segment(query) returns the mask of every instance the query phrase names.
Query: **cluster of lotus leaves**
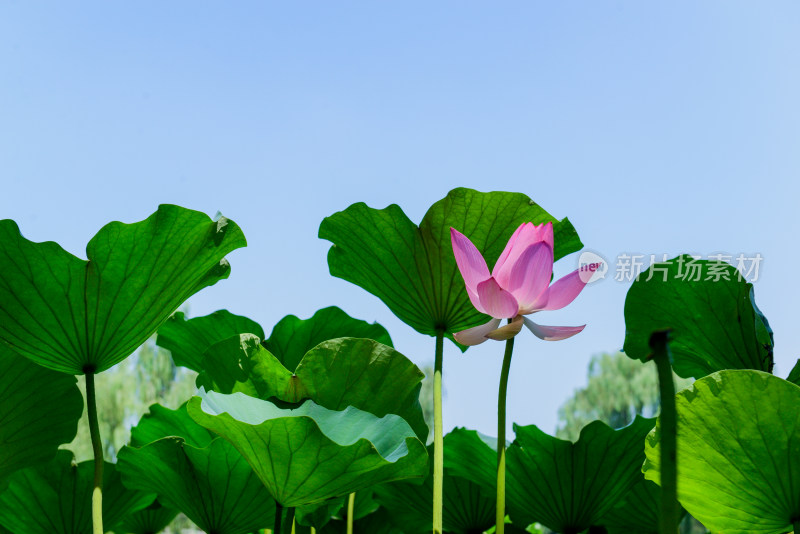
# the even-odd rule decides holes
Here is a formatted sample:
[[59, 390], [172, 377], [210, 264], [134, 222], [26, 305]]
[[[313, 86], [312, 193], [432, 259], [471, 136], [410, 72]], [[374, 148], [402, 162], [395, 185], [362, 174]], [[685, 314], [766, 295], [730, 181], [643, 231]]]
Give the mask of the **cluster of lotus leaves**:
[[[204, 317], [188, 320], [178, 313], [160, 329], [157, 344], [170, 349], [175, 360], [197, 370], [200, 393], [177, 412], [161, 439], [152, 433], [145, 439], [137, 428], [132, 445], [120, 453], [120, 464], [150, 468], [163, 447], [165, 458], [175, 459], [174, 448], [180, 447], [185, 456], [198, 455], [195, 449], [219, 449], [218, 454], [241, 459], [252, 477], [260, 482], [268, 498], [288, 508], [310, 506], [391, 480], [423, 477], [428, 469], [428, 456], [423, 441], [428, 435], [418, 398], [423, 375], [416, 366], [390, 346], [391, 340], [383, 327], [351, 318], [334, 306], [319, 311], [307, 321], [288, 315], [277, 324], [269, 338], [262, 341], [263, 331], [255, 322], [223, 310]], [[149, 418], [164, 419], [166, 412], [155, 405]], [[196, 471], [203, 463], [187, 458]], [[148, 459], [133, 460], [153, 448]], [[381, 339], [384, 343], [360, 336], [366, 335]], [[138, 474], [130, 479], [147, 480]], [[176, 504], [165, 497], [166, 504]]]
[[[56, 448], [74, 438], [83, 403], [74, 375], [101, 372], [121, 361], [158, 329], [158, 345], [170, 350], [176, 363], [197, 371], [200, 394], [174, 411], [155, 404], [132, 431], [131, 443], [119, 452], [118, 463], [104, 465], [104, 524], [135, 533], [157, 531], [181, 510], [205, 532], [243, 534], [272, 524], [277, 505], [296, 508], [299, 534], [314, 526], [320, 534], [344, 532], [343, 521], [331, 520], [350, 492], [357, 492], [356, 530], [384, 534], [430, 531], [432, 481], [425, 443], [428, 433], [418, 401], [422, 372], [393, 347], [385, 328], [354, 319], [336, 307], [325, 308], [306, 321], [287, 315], [267, 337], [258, 323], [223, 310], [190, 320], [175, 311], [189, 296], [229, 275], [225, 255], [247, 243], [235, 222], [165, 204], [143, 222], [106, 224], [88, 244], [84, 261], [51, 242], [26, 241], [13, 221], [0, 220], [0, 375], [4, 377], [0, 410], [0, 524], [17, 534], [88, 532], [91, 518], [92, 465]], [[669, 329], [672, 366], [677, 374], [698, 380], [677, 395], [679, 500], [682, 506], [715, 532], [774, 534], [787, 532], [800, 517], [800, 364], [784, 380], [772, 375], [774, 340], [769, 324], [754, 302], [753, 288], [728, 264], [682, 256], [652, 266], [633, 283], [625, 302], [625, 353], [644, 362], [650, 358], [650, 334]], [[470, 303], [450, 249], [450, 226], [469, 236], [492, 265], [509, 236], [520, 223], [553, 221], [557, 259], [583, 246], [568, 220], [556, 220], [523, 194], [458, 189], [433, 205], [417, 226], [395, 204], [380, 211], [358, 203], [323, 220], [318, 235], [334, 243], [327, 256], [331, 274], [353, 282], [380, 298], [402, 320], [424, 335], [447, 335], [487, 321]], [[564, 534], [601, 526], [611, 533], [657, 533], [661, 426], [639, 417], [625, 429], [613, 430], [598, 421], [587, 426], [576, 443], [550, 437], [534, 426], [515, 426], [516, 439], [507, 446], [507, 508], [516, 533], [535, 521]], [[445, 440], [445, 531], [458, 534], [482, 532], [493, 524], [497, 444], [476, 432], [457, 428]]]
[[[768, 321], [755, 304], [752, 284], [745, 281], [734, 267], [724, 262], [697, 260], [685, 255], [653, 266], [635, 281], [628, 293], [625, 305], [626, 332], [625, 351], [631, 357], [647, 360], [650, 350], [646, 343], [653, 331], [669, 330], [672, 365], [677, 374], [698, 379], [690, 386], [676, 394], [677, 430], [678, 498], [682, 506], [711, 530], [733, 534], [755, 533], [776, 534], [791, 531], [800, 515], [800, 435], [800, 365], [796, 365], [786, 380], [772, 375], [774, 340]], [[643, 470], [647, 480], [660, 483], [660, 447], [662, 431], [660, 421], [646, 439], [646, 460]], [[693, 261], [701, 276], [687, 276], [687, 267]]]

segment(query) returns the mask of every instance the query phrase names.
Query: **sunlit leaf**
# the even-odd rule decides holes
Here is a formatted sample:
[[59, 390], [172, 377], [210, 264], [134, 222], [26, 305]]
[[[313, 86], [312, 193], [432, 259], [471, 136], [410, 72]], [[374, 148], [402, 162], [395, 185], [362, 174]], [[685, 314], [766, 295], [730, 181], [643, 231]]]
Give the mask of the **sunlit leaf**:
[[392, 348], [370, 339], [352, 338], [341, 338], [324, 341], [307, 352], [293, 373], [265, 348], [254, 335], [241, 335], [221, 342], [209, 348], [204, 357], [204, 371], [198, 378], [198, 386], [224, 393], [240, 392], [263, 399], [274, 397], [285, 402], [298, 402], [307, 398], [330, 410], [343, 410], [350, 405], [381, 417], [391, 413], [402, 416], [412, 427], [421, 439], [427, 438], [428, 432], [419, 402], [419, 393], [424, 375], [410, 360]]
[[643, 444], [646, 434], [653, 428], [654, 420], [638, 417], [624, 429], [614, 430], [601, 421], [595, 421], [584, 427], [577, 442], [566, 441], [547, 435], [535, 426], [514, 426], [516, 438], [507, 451], [507, 509], [515, 525], [526, 526], [536, 521], [562, 534], [577, 534], [596, 524], [640, 479], [640, 471], [644, 456]]
[[5, 477], [16, 470], [46, 462], [56, 456], [58, 445], [71, 442], [77, 432], [77, 427], [83, 408], [83, 400], [75, 377], [52, 371], [38, 365], [19, 355], [0, 342], [0, 492], [4, 486]]
[[271, 526], [274, 519], [275, 503], [249, 465], [233, 446], [193, 421], [188, 415], [185, 405], [177, 410], [171, 410], [155, 404], [132, 431], [132, 446], [126, 446], [118, 454], [119, 469], [127, 486], [158, 494], [161, 502], [182, 512], [205, 532], [224, 534], [246, 534], [256, 529]]
[[372, 323], [352, 318], [338, 307], [332, 306], [317, 311], [310, 319], [302, 320], [293, 315], [284, 316], [275, 326], [269, 338], [264, 341], [264, 347], [268, 350], [289, 370], [294, 371], [306, 353], [320, 343], [331, 339], [344, 337], [365, 338], [374, 340], [384, 345], [392, 346], [391, 337], [384, 327], [377, 323]]
[[[54, 459], [38, 466], [17, 471], [10, 476], [8, 488], [0, 494], [0, 524], [15, 534], [85, 534], [92, 531], [91, 506], [91, 496], [93, 489], [94, 465], [92, 460], [75, 465], [73, 454], [67, 450], [59, 450]], [[105, 462], [103, 476], [103, 523], [110, 525], [117, 524], [122, 518], [151, 504], [155, 498], [153, 494], [127, 489], [122, 483], [115, 465]]]
[[566, 218], [559, 222], [524, 194], [499, 192], [484, 193], [458, 187], [430, 208], [418, 226], [409, 219], [399, 206], [393, 204], [382, 210], [373, 209], [360, 202], [324, 219], [319, 230], [319, 237], [333, 242], [328, 254], [328, 262], [331, 274], [360, 286], [379, 298], [404, 322], [421, 333], [434, 336], [440, 330], [450, 337], [452, 333], [486, 322], [489, 318], [475, 310], [468, 298], [463, 281], [455, 262], [450, 239], [450, 228], [454, 227], [468, 237], [482, 253], [491, 267], [500, 255], [509, 238], [519, 225], [525, 222], [543, 223], [554, 221], [555, 259], [580, 249], [582, 245], [571, 223]]
[[[678, 393], [676, 399], [678, 422], [677, 446], [678, 476], [678, 497], [682, 505], [710, 530], [734, 534], [754, 533], [765, 534], [781, 534], [792, 530], [792, 522], [800, 517], [800, 433], [800, 386], [763, 372], [742, 370], [728, 370], [712, 374]], [[645, 470], [645, 477], [659, 483], [660, 449], [660, 425], [647, 438]]]
[[282, 506], [300, 506], [351, 493], [379, 483], [400, 479], [424, 476], [427, 469], [427, 452], [410, 427], [400, 416], [390, 414], [380, 418], [351, 406], [342, 411], [333, 411], [309, 401], [292, 408], [281, 408], [272, 403], [239, 393], [225, 395], [212, 391], [202, 393], [204, 398], [195, 397], [188, 403], [189, 413], [197, 422], [228, 440], [240, 451], [272, 495]]
[[235, 315], [225, 310], [219, 310], [208, 315], [187, 320], [182, 312], [177, 312], [168, 319], [158, 330], [156, 344], [161, 347], [170, 351], [175, 364], [189, 368], [198, 372], [202, 371], [202, 355], [209, 347], [222, 340], [244, 333], [254, 334], [260, 338], [264, 337], [263, 329], [254, 321], [246, 317]]
[[626, 333], [624, 351], [630, 357], [646, 361], [651, 353], [648, 343], [652, 332], [671, 329], [670, 342], [674, 370], [679, 376], [700, 378], [721, 369], [753, 369], [771, 372], [773, 365], [773, 351], [772, 333], [766, 320], [754, 303], [752, 285], [741, 278], [737, 269], [725, 262], [693, 260], [691, 256], [683, 255], [666, 262], [654, 264], [634, 282], [628, 292], [625, 304]]
[[148, 338], [186, 299], [201, 289], [229, 276], [230, 267], [223, 256], [246, 244], [243, 234], [234, 222], [224, 218], [214, 221], [204, 214], [171, 205], [163, 205], [146, 220], [132, 224], [113, 222], [103, 227], [87, 245], [87, 261], [75, 257], [53, 242], [35, 243], [23, 238], [16, 223], [10, 220], [0, 220], [0, 341], [6, 342], [17, 352], [48, 368], [68, 373], [100, 372], [123, 360]]

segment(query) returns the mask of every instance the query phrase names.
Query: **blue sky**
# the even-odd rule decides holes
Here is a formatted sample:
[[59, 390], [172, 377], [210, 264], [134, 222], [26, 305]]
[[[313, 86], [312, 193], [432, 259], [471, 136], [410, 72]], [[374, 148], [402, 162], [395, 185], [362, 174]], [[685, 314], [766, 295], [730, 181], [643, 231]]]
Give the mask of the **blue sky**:
[[[396, 320], [381, 302], [357, 287], [329, 276], [325, 259], [329, 243], [316, 239], [319, 222], [359, 200], [379, 209], [397, 202], [415, 222], [454, 186], [523, 192], [559, 218], [569, 216], [586, 246], [614, 262], [618, 254], [760, 253], [764, 258], [755, 287], [757, 302], [775, 330], [777, 374], [785, 377], [800, 352], [795, 336], [798, 252], [797, 177], [800, 166], [800, 69], [800, 5], [790, 2], [499, 2], [165, 2], [52, 4], [7, 1], [0, 10], [0, 217], [16, 219], [27, 239], [56, 241], [83, 258], [86, 241], [106, 222], [143, 220], [161, 203], [175, 203], [213, 215], [219, 210], [242, 226], [250, 246], [231, 254], [232, 277], [190, 299], [192, 316], [223, 308], [257, 319], [268, 331], [286, 313], [308, 318], [316, 309], [336, 304], [355, 317], [382, 322], [390, 331], [398, 349], [422, 366], [432, 361], [433, 342]], [[621, 348], [624, 336], [623, 301], [629, 284], [608, 279], [589, 286], [571, 307], [537, 317], [542, 324], [589, 325], [571, 340], [547, 344], [528, 334], [518, 337], [509, 388], [509, 421], [555, 429], [557, 407], [584, 381], [590, 355]], [[451, 345], [445, 355], [445, 428], [467, 425], [493, 435], [502, 344], [487, 343], [462, 355]], [[557, 276], [575, 269], [576, 255], [557, 263]]]

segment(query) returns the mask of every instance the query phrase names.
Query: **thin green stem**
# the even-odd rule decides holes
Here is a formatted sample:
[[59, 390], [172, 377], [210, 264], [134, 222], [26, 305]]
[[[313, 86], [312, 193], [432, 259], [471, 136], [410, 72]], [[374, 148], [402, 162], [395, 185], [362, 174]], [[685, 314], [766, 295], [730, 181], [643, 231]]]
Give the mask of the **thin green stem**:
[[660, 534], [675, 534], [679, 519], [679, 512], [677, 496], [677, 419], [675, 397], [675, 390], [670, 360], [671, 360], [668, 342], [668, 331], [660, 331], [652, 334], [650, 338], [650, 346], [653, 351], [653, 357], [658, 371], [661, 409], [660, 416], [660, 427], [661, 439], [660, 443], [661, 467], [661, 501]]
[[350, 493], [348, 498], [347, 519], [347, 534], [353, 534], [353, 523], [354, 519], [353, 517], [354, 513], [355, 499], [355, 492]]
[[504, 534], [505, 516], [505, 479], [506, 409], [507, 387], [514, 342], [514, 336], [506, 341], [505, 353], [502, 365], [498, 397], [498, 408], [497, 469], [496, 508], [496, 534]]
[[437, 330], [434, 369], [434, 445], [433, 482], [433, 534], [441, 534], [443, 529], [443, 434], [442, 411], [442, 375], [443, 353], [443, 337], [445, 333], [441, 330]]
[[92, 496], [92, 514], [93, 534], [103, 534], [102, 497], [103, 475], [104, 462], [102, 441], [100, 436], [97, 412], [95, 387], [93, 370], [87, 370], [85, 373], [85, 378], [87, 402], [87, 412], [92, 446], [94, 457], [94, 486]]
[[288, 525], [290, 530], [291, 534], [295, 534], [295, 511], [296, 511], [295, 507], [289, 507], [287, 511], [287, 527]]

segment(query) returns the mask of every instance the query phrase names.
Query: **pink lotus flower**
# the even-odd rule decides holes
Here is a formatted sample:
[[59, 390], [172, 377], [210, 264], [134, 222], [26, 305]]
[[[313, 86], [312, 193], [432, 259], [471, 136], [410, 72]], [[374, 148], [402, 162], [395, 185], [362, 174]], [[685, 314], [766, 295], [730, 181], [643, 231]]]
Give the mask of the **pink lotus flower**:
[[[577, 270], [550, 285], [554, 258], [553, 251], [553, 233], [552, 222], [536, 226], [532, 223], [524, 223], [514, 232], [490, 274], [486, 263], [482, 255], [469, 239], [451, 227], [452, 245], [458, 267], [464, 279], [469, 298], [477, 310], [494, 318], [488, 323], [456, 333], [454, 337], [459, 343], [470, 346], [482, 343], [488, 339], [505, 340], [519, 334], [523, 324], [541, 339], [551, 341], [566, 339], [582, 331], [586, 327], [542, 326], [523, 316], [540, 311], [561, 309], [573, 301], [585, 286], [589, 277]], [[509, 324], [500, 327], [501, 319], [512, 319]]]

